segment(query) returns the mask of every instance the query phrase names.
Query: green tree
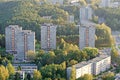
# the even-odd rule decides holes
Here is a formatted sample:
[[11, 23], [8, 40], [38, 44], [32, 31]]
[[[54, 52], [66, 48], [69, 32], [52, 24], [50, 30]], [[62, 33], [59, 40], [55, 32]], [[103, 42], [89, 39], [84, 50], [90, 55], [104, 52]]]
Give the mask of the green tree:
[[111, 28], [110, 28], [104, 24], [100, 24], [102, 25], [97, 25], [96, 32], [95, 33], [97, 37], [96, 41], [94, 42], [96, 43], [95, 46], [98, 47], [111, 47], [113, 43], [113, 38], [111, 34]]
[[10, 62], [9, 64], [8, 62], [7, 68], [9, 72], [9, 75], [14, 75], [15, 73], [15, 69]]
[[76, 80], [93, 80], [93, 76], [90, 74], [85, 74], [85, 75], [78, 79]]
[[36, 70], [35, 70], [33, 74], [33, 79], [36, 80], [42, 80], [42, 76], [40, 72]]
[[114, 47], [112, 47], [111, 52], [111, 58], [113, 62], [117, 62], [118, 61], [118, 57], [119, 55], [117, 49]]
[[87, 53], [88, 57], [87, 55], [88, 59], [91, 59], [97, 56], [98, 54], [98, 49], [96, 48], [86, 47], [82, 50]]
[[20, 78], [20, 74], [21, 73], [17, 72], [15, 74], [15, 80], [22, 80]]
[[5, 36], [1, 34], [0, 35], [0, 47], [6, 48], [5, 47]]
[[102, 76], [102, 80], [114, 80], [114, 73], [113, 72], [109, 72], [107, 73]]
[[8, 63], [7, 67], [10, 77], [8, 78], [13, 79], [15, 72], [15, 70], [11, 63]]
[[70, 78], [69, 80], [76, 80], [76, 70], [74, 66], [72, 66]]
[[31, 51], [31, 50], [27, 52], [27, 59], [31, 61], [33, 61], [34, 60], [36, 55], [35, 55], [34, 51]]

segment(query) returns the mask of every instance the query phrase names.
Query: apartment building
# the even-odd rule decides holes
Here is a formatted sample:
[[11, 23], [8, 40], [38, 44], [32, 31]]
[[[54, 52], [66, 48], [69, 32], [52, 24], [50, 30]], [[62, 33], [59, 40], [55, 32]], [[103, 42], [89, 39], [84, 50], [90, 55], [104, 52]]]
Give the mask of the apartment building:
[[[111, 64], [111, 56], [107, 55], [100, 55], [100, 56], [88, 61], [84, 61], [75, 65], [74, 66], [76, 70], [76, 79], [84, 75], [85, 74], [92, 74], [96, 75], [100, 74], [100, 73], [105, 71], [109, 69]], [[67, 80], [69, 80], [71, 73], [71, 71], [72, 67], [68, 67], [67, 70]]]
[[92, 9], [89, 5], [86, 7], [81, 7], [80, 10], [80, 17], [79, 15], [80, 19], [80, 23], [83, 24], [85, 24], [83, 23], [92, 19], [93, 11], [92, 13]]
[[48, 50], [52, 49], [56, 49], [56, 30], [57, 26], [52, 24], [48, 24], [46, 23], [42, 25], [41, 28], [41, 49]]
[[17, 25], [8, 25], [10, 26], [6, 27], [5, 31], [6, 45], [6, 52], [8, 52], [14, 54], [14, 58], [15, 60], [13, 61], [17, 62], [15, 61], [21, 62], [25, 60], [27, 60], [26, 53], [30, 50], [34, 52], [35, 52], [35, 32], [33, 32], [30, 30], [22, 30], [22, 27], [20, 27]]
[[79, 27], [79, 48], [82, 49], [86, 47], [95, 47], [95, 27], [93, 25], [91, 26], [92, 25], [88, 26], [90, 25], [84, 26], [85, 25]]

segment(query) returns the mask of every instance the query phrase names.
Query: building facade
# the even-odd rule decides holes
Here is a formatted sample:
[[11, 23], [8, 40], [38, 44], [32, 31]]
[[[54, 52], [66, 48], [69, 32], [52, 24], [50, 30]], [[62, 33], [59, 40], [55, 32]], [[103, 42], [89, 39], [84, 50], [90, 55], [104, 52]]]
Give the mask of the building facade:
[[22, 68], [21, 69], [21, 71], [24, 71], [22, 72], [33, 74], [34, 70], [37, 70], [37, 65], [33, 64], [13, 64], [13, 65], [15, 69], [15, 71], [18, 71], [18, 67]]
[[52, 49], [56, 49], [56, 30], [57, 26], [52, 24], [43, 24], [41, 27], [41, 49], [48, 50]]
[[16, 47], [17, 45], [16, 50], [17, 51], [16, 58], [18, 60], [25, 60], [23, 59], [27, 60], [27, 53], [28, 51], [32, 51], [35, 52], [35, 32], [33, 32], [30, 30], [24, 30], [20, 32], [19, 32], [16, 37], [17, 38]]
[[110, 7], [111, 5], [111, 0], [101, 0], [99, 6], [100, 7]]
[[[100, 74], [100, 73], [105, 71], [109, 69], [111, 64], [111, 56], [107, 55], [100, 55], [100, 56], [86, 62], [85, 61], [77, 64], [75, 65], [74, 66], [76, 70], [76, 79], [80, 77], [85, 75], [86, 74], [92, 74], [96, 75]], [[71, 71], [72, 67], [68, 67], [67, 70], [67, 80], [70, 80]]]
[[5, 28], [5, 36], [6, 40], [5, 38], [6, 42], [5, 40], [6, 44], [6, 52], [12, 52], [16, 51], [16, 42], [17, 38], [16, 40], [16, 34], [18, 34], [21, 30], [22, 32], [22, 27], [20, 27], [17, 25], [9, 25], [9, 26]]
[[88, 21], [92, 19], [92, 8], [89, 6], [85, 7], [81, 7], [80, 10], [80, 23], [83, 24], [84, 24], [85, 21]]
[[85, 47], [95, 47], [95, 27], [93, 26], [80, 26], [79, 29], [79, 48], [82, 49]]
[[48, 3], [53, 4], [59, 4], [63, 5], [63, 0], [46, 0]]
[[17, 25], [11, 25], [7, 27], [6, 28], [5, 34], [6, 36], [5, 35], [6, 41], [6, 52], [13, 53], [14, 54], [14, 58], [15, 60], [13, 61], [17, 61], [20, 62], [26, 60], [27, 60], [26, 53], [30, 50], [34, 52], [35, 52], [35, 32], [33, 32], [30, 30], [22, 30], [22, 28]]

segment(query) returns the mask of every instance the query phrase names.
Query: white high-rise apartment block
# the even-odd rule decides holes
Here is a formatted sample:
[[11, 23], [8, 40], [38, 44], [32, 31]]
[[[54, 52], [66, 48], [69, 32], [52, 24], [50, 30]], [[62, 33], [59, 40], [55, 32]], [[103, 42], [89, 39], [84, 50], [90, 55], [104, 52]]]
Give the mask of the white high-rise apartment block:
[[48, 50], [52, 49], [56, 49], [56, 30], [57, 26], [52, 24], [46, 24], [48, 23], [44, 24], [41, 26], [41, 49]]
[[18, 39], [15, 38], [17, 33], [20, 33], [18, 32], [22, 31], [22, 27], [20, 27], [17, 25], [9, 25], [9, 26], [5, 28], [5, 32], [6, 44], [6, 52], [12, 52], [16, 51], [16, 40]]
[[92, 8], [89, 6], [85, 7], [81, 7], [80, 10], [80, 23], [83, 24], [84, 24], [85, 21], [88, 21], [92, 19]]
[[99, 6], [100, 7], [110, 7], [111, 5], [111, 0], [101, 0]]
[[21, 62], [25, 60], [27, 60], [26, 54], [28, 51], [32, 51], [35, 52], [35, 32], [33, 32], [30, 30], [22, 30], [22, 27], [20, 27], [17, 25], [8, 25], [10, 26], [6, 27], [5, 36], [6, 34], [5, 38], [6, 36], [6, 52], [14, 53], [15, 61]]
[[16, 39], [16, 44], [17, 48], [16, 49], [18, 54], [16, 55], [16, 59], [21, 60], [25, 59], [26, 60], [27, 60], [27, 56], [26, 55], [28, 51], [32, 51], [35, 52], [35, 32], [31, 32], [31, 30], [24, 30], [20, 32], [19, 32], [16, 37], [17, 41]]
[[79, 48], [82, 49], [86, 47], [95, 47], [95, 27], [93, 26], [80, 26], [79, 29]]

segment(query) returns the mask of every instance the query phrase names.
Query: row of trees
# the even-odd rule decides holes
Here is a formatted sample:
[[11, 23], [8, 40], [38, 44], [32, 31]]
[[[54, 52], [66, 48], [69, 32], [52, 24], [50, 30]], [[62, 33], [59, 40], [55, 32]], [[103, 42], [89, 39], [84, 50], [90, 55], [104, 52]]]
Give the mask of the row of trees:
[[43, 66], [47, 64], [47, 65], [49, 64], [56, 63], [54, 64], [59, 64], [65, 61], [68, 63], [66, 63], [68, 67], [69, 66], [75, 64], [84, 60], [88, 60], [93, 58], [97, 56], [98, 54], [98, 50], [97, 48], [93, 48], [87, 47], [82, 50], [79, 50], [78, 46], [77, 48], [77, 45], [70, 44], [66, 42], [62, 39], [61, 40], [61, 41], [58, 47], [58, 49], [51, 51], [50, 51], [47, 53], [42, 50], [39, 50], [41, 51], [37, 53], [35, 60], [35, 62], [39, 63], [39, 61], [42, 66]]

